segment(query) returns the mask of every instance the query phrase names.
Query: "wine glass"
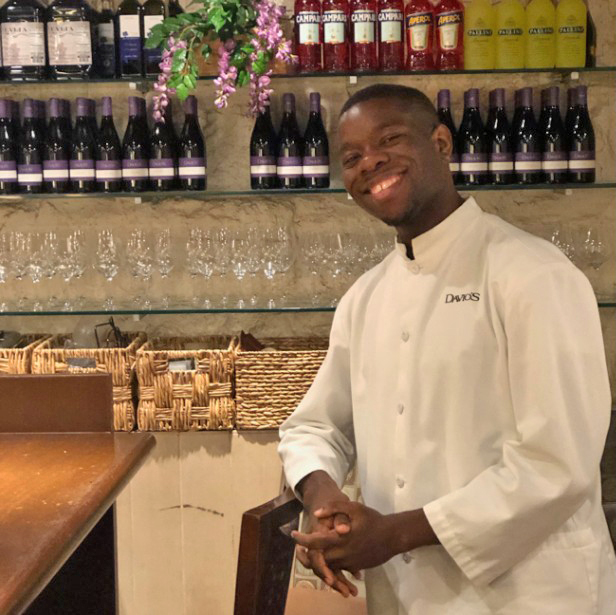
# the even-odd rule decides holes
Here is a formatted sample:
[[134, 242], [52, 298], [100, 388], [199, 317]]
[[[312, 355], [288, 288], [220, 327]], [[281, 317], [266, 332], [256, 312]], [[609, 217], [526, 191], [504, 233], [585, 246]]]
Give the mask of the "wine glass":
[[585, 231], [584, 235], [585, 237], [582, 248], [582, 252], [586, 263], [596, 271], [602, 266], [606, 259], [606, 245], [602, 238], [600, 230], [598, 227], [588, 227]]
[[[48, 231], [44, 233], [42, 242], [43, 264], [43, 275], [49, 286], [51, 281], [55, 277], [58, 271], [59, 263], [59, 246], [57, 233], [54, 231]], [[50, 292], [47, 302], [49, 308], [55, 307], [57, 302], [57, 297]]]
[[[0, 233], [0, 284], [5, 284], [10, 276], [11, 255], [10, 254], [9, 236], [5, 233]], [[0, 312], [4, 312], [8, 310], [9, 306], [4, 300], [0, 300]]]
[[127, 259], [131, 275], [136, 279], [143, 283], [144, 291], [142, 295], [139, 294], [134, 297], [134, 303], [145, 309], [151, 309], [151, 301], [147, 293], [147, 289], [148, 283], [152, 276], [153, 270], [153, 258], [152, 249], [146, 232], [141, 229], [135, 229], [132, 232], [127, 243]]
[[9, 237], [10, 263], [11, 273], [14, 279], [19, 281], [17, 295], [18, 293], [17, 306], [19, 310], [23, 309], [27, 302], [27, 297], [23, 294], [23, 283], [28, 273], [29, 265], [29, 248], [27, 236], [24, 232], [12, 231]]
[[[98, 232], [95, 269], [110, 283], [114, 280], [119, 271], [118, 245], [111, 229], [104, 229]], [[106, 293], [106, 297], [103, 304], [105, 310], [112, 310], [114, 305], [113, 297], [110, 293]]]
[[[156, 233], [155, 240], [155, 263], [159, 274], [163, 280], [167, 279], [174, 267], [171, 255], [171, 235], [169, 227]], [[166, 293], [161, 300], [163, 307], [167, 308], [169, 305], [169, 297]]]

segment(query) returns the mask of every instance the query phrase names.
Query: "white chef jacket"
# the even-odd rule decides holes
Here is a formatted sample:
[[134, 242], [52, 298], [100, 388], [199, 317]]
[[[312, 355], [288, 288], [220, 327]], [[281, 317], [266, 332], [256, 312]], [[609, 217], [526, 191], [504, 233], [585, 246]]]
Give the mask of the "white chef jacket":
[[356, 460], [363, 498], [367, 505], [385, 514], [423, 508], [441, 544], [415, 549], [365, 573], [370, 615], [552, 615], [614, 615], [616, 611], [616, 570], [614, 554], [601, 504], [599, 465], [609, 422], [610, 394], [596, 298], [586, 278], [554, 246], [482, 211], [471, 197], [440, 224], [412, 240], [414, 260], [409, 259], [402, 244], [356, 282], [339, 303], [332, 326], [329, 351], [306, 397], [281, 428], [280, 452], [289, 484], [294, 486], [311, 471], [325, 470], [340, 486]]

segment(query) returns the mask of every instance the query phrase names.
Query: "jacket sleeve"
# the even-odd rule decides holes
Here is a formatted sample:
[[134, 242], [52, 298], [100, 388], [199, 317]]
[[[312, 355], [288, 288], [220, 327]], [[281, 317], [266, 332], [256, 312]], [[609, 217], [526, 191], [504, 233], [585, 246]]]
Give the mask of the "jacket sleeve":
[[324, 470], [341, 487], [355, 461], [355, 447], [353, 426], [350, 376], [348, 294], [341, 301], [335, 313], [331, 331], [328, 352], [310, 388], [302, 401], [293, 413], [280, 427], [280, 442], [278, 450], [283, 462], [287, 482], [294, 489], [300, 480], [313, 471]]
[[517, 436], [503, 443], [500, 460], [482, 472], [466, 485], [426, 505], [424, 511], [439, 540], [468, 578], [476, 584], [488, 584], [520, 561], [572, 516], [593, 492], [598, 480], [599, 465], [609, 424], [610, 394], [600, 321], [594, 292], [584, 275], [567, 262], [544, 266], [524, 280], [517, 291], [508, 293], [501, 314], [507, 342], [508, 372]]

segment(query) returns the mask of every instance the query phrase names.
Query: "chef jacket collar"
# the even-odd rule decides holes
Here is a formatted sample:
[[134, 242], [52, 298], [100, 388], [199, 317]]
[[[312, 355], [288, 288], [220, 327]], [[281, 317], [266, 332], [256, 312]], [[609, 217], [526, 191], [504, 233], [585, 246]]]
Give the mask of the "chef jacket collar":
[[433, 263], [437, 264], [447, 252], [451, 250], [452, 246], [482, 212], [472, 195], [466, 199], [462, 204], [441, 222], [412, 240], [413, 259], [408, 258], [406, 248], [403, 243], [396, 242], [396, 249], [406, 266], [414, 268], [428, 266]]

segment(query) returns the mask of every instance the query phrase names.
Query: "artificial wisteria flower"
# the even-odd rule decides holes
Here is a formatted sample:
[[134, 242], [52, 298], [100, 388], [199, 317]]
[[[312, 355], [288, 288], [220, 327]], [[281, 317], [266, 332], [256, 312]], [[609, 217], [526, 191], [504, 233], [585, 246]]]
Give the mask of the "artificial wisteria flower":
[[188, 44], [184, 41], [176, 41], [172, 35], [168, 40], [168, 48], [163, 51], [161, 61], [159, 65], [161, 71], [156, 82], [153, 87], [159, 93], [153, 97], [153, 117], [156, 122], [164, 122], [164, 109], [168, 106], [169, 100], [169, 94], [175, 94], [175, 89], [167, 87], [167, 83], [171, 76], [171, 71], [173, 59], [173, 54], [179, 49], [186, 49]]
[[214, 80], [217, 90], [216, 89], [217, 96], [215, 100], [215, 104], [217, 108], [221, 109], [226, 107], [228, 103], [228, 97], [236, 91], [236, 83], [238, 72], [236, 66], [230, 66], [231, 55], [235, 48], [235, 40], [229, 39], [218, 49], [219, 57], [218, 64], [219, 72], [219, 76]]

